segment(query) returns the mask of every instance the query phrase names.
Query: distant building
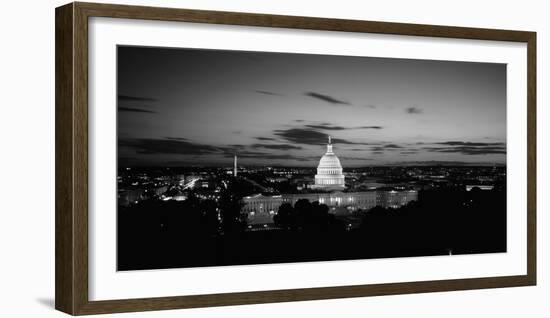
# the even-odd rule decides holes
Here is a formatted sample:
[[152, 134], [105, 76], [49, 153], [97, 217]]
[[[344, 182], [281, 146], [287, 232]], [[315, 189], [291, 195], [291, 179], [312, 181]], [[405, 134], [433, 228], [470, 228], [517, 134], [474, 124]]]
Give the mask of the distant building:
[[479, 188], [481, 190], [493, 190], [494, 188], [494, 186], [492, 185], [466, 185], [466, 191], [470, 191], [475, 188]]
[[248, 214], [249, 218], [249, 223], [253, 224], [258, 223], [272, 223], [272, 219], [282, 204], [288, 203], [293, 206], [298, 200], [305, 199], [311, 202], [317, 201], [321, 204], [327, 205], [330, 209], [329, 211], [334, 211], [338, 208], [345, 208], [351, 211], [356, 210], [368, 210], [376, 206], [380, 206], [386, 208], [397, 208], [418, 199], [418, 192], [414, 190], [405, 190], [401, 191], [391, 190], [386, 190], [382, 191], [350, 192], [339, 192], [341, 191], [322, 193], [290, 194], [286, 194], [274, 196], [265, 196], [260, 194], [244, 197], [243, 200], [244, 205], [241, 211]]
[[118, 206], [128, 206], [137, 203], [150, 197], [153, 195], [156, 196], [160, 196], [164, 194], [168, 190], [168, 186], [160, 186], [144, 189], [140, 188], [128, 189], [118, 189]]
[[283, 203], [285, 203], [282, 195], [272, 196], [265, 196], [261, 194], [256, 194], [258, 195], [248, 196], [243, 198], [244, 205], [240, 212], [251, 214], [253, 216], [256, 214], [275, 214]]
[[411, 201], [416, 201], [418, 198], [418, 192], [414, 190], [404, 190], [402, 191], [391, 190], [387, 191], [377, 191], [377, 205], [382, 207], [389, 208], [398, 208], [406, 204]]
[[118, 191], [118, 205], [121, 206], [128, 206], [132, 204], [136, 203], [144, 199], [145, 197], [145, 190], [143, 189], [132, 189], [122, 190], [122, 189]]
[[183, 174], [177, 174], [173, 176], [173, 183], [177, 185], [183, 186], [185, 183], [185, 175]]
[[159, 186], [161, 187], [157, 187], [147, 190], [149, 191], [153, 193], [155, 194], [153, 195], [159, 196], [163, 194], [168, 190], [168, 186]]

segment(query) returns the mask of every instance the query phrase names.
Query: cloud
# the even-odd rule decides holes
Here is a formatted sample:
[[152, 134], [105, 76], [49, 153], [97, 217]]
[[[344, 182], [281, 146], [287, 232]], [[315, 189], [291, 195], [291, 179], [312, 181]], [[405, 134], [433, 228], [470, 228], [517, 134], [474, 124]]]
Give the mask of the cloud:
[[129, 107], [125, 107], [119, 106], [118, 109], [118, 111], [123, 112], [127, 112], [144, 113], [148, 113], [155, 114], [158, 112], [144, 109]]
[[430, 148], [432, 149], [427, 148], [426, 150], [434, 152], [447, 153], [458, 153], [466, 155], [477, 155], [500, 154], [506, 154], [506, 150], [504, 148], [486, 147], [455, 147], [453, 148]]
[[119, 140], [119, 147], [127, 147], [135, 149], [137, 153], [144, 154], [176, 154], [197, 155], [219, 153], [228, 150], [225, 148], [190, 142], [185, 140], [171, 139], [136, 138], [138, 139], [123, 139]]
[[[329, 123], [317, 123], [313, 122], [315, 123], [310, 123], [306, 125], [304, 125], [305, 128], [309, 128], [319, 130], [342, 130], [361, 129], [382, 129], [385, 127], [379, 126], [368, 126], [348, 127], [340, 126]], [[297, 122], [304, 122], [304, 120], [294, 120]]]
[[314, 92], [307, 92], [303, 94], [305, 95], [334, 105], [351, 105], [350, 103], [342, 100], [337, 99], [331, 96], [318, 93]]
[[292, 143], [297, 144], [320, 145], [326, 144], [328, 139], [328, 135], [313, 129], [292, 128], [284, 130], [275, 130], [274, 134], [281, 137], [286, 140]]
[[196, 143], [190, 141], [185, 138], [175, 137], [166, 137], [158, 139], [149, 138], [119, 139], [119, 147], [126, 147], [134, 149], [139, 154], [153, 154], [151, 155], [161, 154], [198, 155], [219, 155], [227, 158], [231, 157], [235, 154], [241, 158], [248, 158], [268, 160], [289, 160], [308, 161], [310, 158], [292, 156], [289, 154], [281, 154], [250, 150], [246, 148], [262, 148], [272, 150], [302, 149], [301, 147], [290, 145], [279, 144], [271, 145], [255, 144], [250, 146], [246, 145], [236, 144], [225, 146], [219, 146]]
[[375, 105], [371, 104], [366, 104], [368, 105], [364, 105], [364, 107], [372, 109], [376, 109], [377, 107]]
[[453, 141], [445, 141], [447, 142], [443, 142], [433, 143], [439, 145], [458, 146], [474, 146], [472, 147], [481, 146], [503, 146], [506, 144], [501, 142], [489, 143], [473, 142]]
[[438, 161], [432, 160], [430, 161], [408, 161], [394, 162], [387, 165], [394, 166], [398, 165], [401, 166], [437, 166], [435, 165], [442, 166], [491, 166], [496, 165], [501, 166], [505, 165], [503, 163], [487, 162], [477, 162], [455, 161]]
[[370, 161], [374, 159], [370, 158], [360, 157], [346, 156], [339, 156], [340, 159], [349, 160], [361, 160]]
[[392, 150], [401, 149], [404, 147], [394, 144], [383, 144], [371, 148], [372, 151], [375, 152], [382, 153], [386, 150]]
[[330, 130], [343, 130], [347, 129], [347, 128], [340, 126], [332, 126], [334, 125], [323, 123], [325, 124], [309, 124], [304, 126], [306, 127], [315, 129]]
[[395, 149], [402, 148], [404, 147], [394, 144], [385, 144], [387, 145], [383, 145], [382, 147], [388, 149]]
[[409, 107], [405, 109], [406, 113], [411, 114], [419, 114], [423, 113], [423, 110], [419, 108], [415, 107]]
[[[415, 154], [421, 151], [437, 153], [452, 153], [466, 155], [479, 155], [502, 154], [506, 154], [506, 143], [502, 142], [482, 142], [460, 141], [445, 141], [441, 142], [424, 142], [406, 143], [407, 147], [397, 146], [397, 148], [402, 148], [400, 154]], [[388, 149], [396, 148], [394, 144], [386, 144], [384, 147]], [[373, 149], [381, 152], [383, 147], [378, 147]]]
[[356, 142], [348, 140], [337, 138], [332, 138], [332, 143], [335, 144], [341, 144], [358, 145], [374, 145], [377, 143], [360, 142]]
[[447, 153], [459, 153], [465, 155], [478, 155], [501, 154], [506, 154], [506, 148], [497, 146], [453, 146], [449, 147], [424, 147], [423, 149], [430, 152]]
[[361, 127], [356, 127], [356, 129], [383, 129], [383, 127], [381, 126], [359, 126]]
[[255, 139], [262, 141], [273, 141], [277, 140], [275, 138], [267, 137], [255, 137]]
[[157, 99], [149, 97], [138, 96], [122, 95], [118, 95], [118, 101], [144, 101], [151, 102], [158, 101]]
[[426, 143], [419, 142], [416, 144], [423, 145], [432, 145], [421, 148], [426, 151], [432, 152], [445, 153], [456, 153], [466, 155], [478, 155], [501, 154], [506, 154], [506, 144], [503, 142], [482, 142], [460, 141], [446, 141], [442, 142], [438, 142]]
[[250, 151], [239, 149], [239, 150], [232, 152], [226, 152], [225, 155], [227, 157], [233, 157], [234, 154], [238, 155], [240, 157], [246, 157], [261, 156], [270, 155], [267, 153], [256, 151]]
[[250, 146], [253, 148], [262, 148], [274, 150], [289, 150], [293, 149], [298, 150], [303, 149], [302, 147], [285, 144], [254, 144]]
[[339, 130], [343, 130], [362, 129], [383, 129], [383, 127], [381, 126], [367, 126], [351, 127], [347, 127], [339, 126], [328, 123], [321, 123], [319, 124], [309, 124], [305, 125], [305, 127], [314, 129], [325, 130], [334, 130], [334, 131]]
[[[246, 152], [242, 153], [237, 153], [238, 158], [260, 159], [267, 160], [287, 160], [306, 161], [310, 161], [311, 159], [303, 157], [299, 157], [293, 156], [289, 154], [277, 154], [261, 153]], [[232, 155], [226, 153], [225, 157], [232, 157]]]
[[[153, 114], [158, 112], [152, 110], [144, 109], [142, 108], [148, 108], [148, 106], [142, 105], [141, 101], [142, 102], [154, 102], [158, 100], [150, 97], [145, 97], [125, 95], [118, 95], [119, 105], [123, 103], [123, 104], [127, 106], [118, 106], [118, 111], [123, 112], [147, 113]], [[134, 104], [138, 103], [138, 107], [133, 107], [132, 105], [128, 105], [128, 102], [132, 102]]]
[[[275, 130], [274, 134], [293, 144], [318, 145], [326, 145], [328, 141], [328, 134], [309, 127], [303, 128], [292, 128], [281, 130]], [[332, 143], [337, 144], [364, 145], [372, 145], [371, 143], [357, 142], [347, 140], [339, 138], [332, 138]]]
[[298, 120], [294, 120], [294, 122], [300, 122], [298, 123], [305, 122], [305, 120], [301, 119], [296, 119]]
[[274, 96], [285, 96], [279, 93], [263, 90], [255, 90], [256, 93], [265, 95]]

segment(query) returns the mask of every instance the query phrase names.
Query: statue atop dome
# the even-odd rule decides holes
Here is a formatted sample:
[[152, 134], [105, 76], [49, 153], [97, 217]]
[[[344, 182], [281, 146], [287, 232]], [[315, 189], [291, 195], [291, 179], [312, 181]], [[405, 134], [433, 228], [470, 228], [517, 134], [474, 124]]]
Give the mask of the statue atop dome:
[[321, 157], [317, 170], [317, 174], [315, 176], [315, 184], [311, 187], [315, 189], [332, 190], [343, 190], [345, 187], [345, 177], [342, 172], [343, 170], [338, 157], [334, 154], [331, 136], [328, 136], [327, 152]]

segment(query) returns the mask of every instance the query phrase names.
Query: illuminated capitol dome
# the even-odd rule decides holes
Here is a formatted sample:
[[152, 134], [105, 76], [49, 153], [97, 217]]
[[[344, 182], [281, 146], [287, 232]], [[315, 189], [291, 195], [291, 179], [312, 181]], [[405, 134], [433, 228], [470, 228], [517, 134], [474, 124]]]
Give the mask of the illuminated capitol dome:
[[333, 151], [331, 141], [330, 135], [327, 146], [327, 151], [320, 160], [315, 177], [315, 184], [311, 187], [315, 189], [334, 190], [343, 190], [345, 187], [344, 175], [342, 173], [342, 167], [340, 161]]

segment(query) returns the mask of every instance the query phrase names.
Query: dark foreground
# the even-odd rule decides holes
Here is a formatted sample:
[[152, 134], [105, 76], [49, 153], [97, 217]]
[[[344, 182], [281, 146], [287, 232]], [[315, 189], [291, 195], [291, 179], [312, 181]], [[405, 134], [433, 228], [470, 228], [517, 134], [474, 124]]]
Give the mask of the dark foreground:
[[213, 202], [166, 202], [151, 200], [125, 208], [119, 208], [118, 225], [118, 270], [130, 270], [254, 264], [383, 258], [506, 252], [506, 199], [504, 191], [483, 191], [475, 189], [469, 192], [442, 190], [420, 192], [419, 201], [397, 209], [376, 208], [356, 213], [353, 218], [361, 220], [357, 227], [350, 228], [347, 220], [328, 213], [326, 207], [306, 203], [284, 212], [285, 218], [276, 219], [278, 229], [261, 231], [246, 231], [245, 223], [230, 227], [217, 219]]

